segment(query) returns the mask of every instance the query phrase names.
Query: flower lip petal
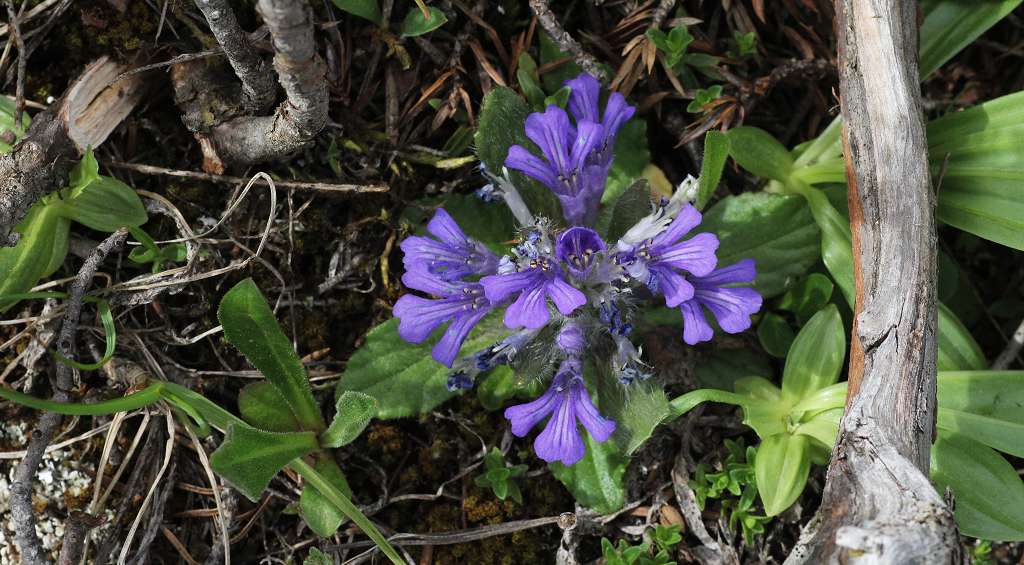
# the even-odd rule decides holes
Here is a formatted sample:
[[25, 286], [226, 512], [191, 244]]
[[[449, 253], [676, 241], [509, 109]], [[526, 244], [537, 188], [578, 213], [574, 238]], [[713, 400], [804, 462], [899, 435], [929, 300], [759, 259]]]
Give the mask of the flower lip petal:
[[587, 301], [586, 295], [581, 291], [577, 289], [558, 276], [556, 276], [546, 283], [546, 292], [561, 314], [566, 316], [570, 315], [578, 308], [585, 305]]
[[559, 461], [566, 465], [573, 465], [585, 456], [585, 447], [579, 433], [576, 417], [576, 406], [566, 394], [561, 393], [562, 399], [544, 429], [535, 439], [534, 446], [536, 454], [542, 459], [549, 462]]
[[600, 83], [596, 78], [587, 73], [582, 73], [575, 78], [565, 81], [565, 85], [571, 89], [568, 105], [570, 111], [578, 122], [585, 120], [599, 121], [599, 111]]
[[532, 428], [555, 410], [564, 399], [556, 387], [552, 385], [543, 395], [528, 403], [508, 407], [504, 412], [504, 417], [510, 421], [512, 433], [518, 437], [525, 437]]
[[519, 171], [543, 184], [557, 194], [567, 192], [567, 187], [558, 178], [558, 171], [551, 165], [519, 145], [512, 145], [509, 149], [504, 164], [507, 168]]
[[547, 306], [543, 283], [522, 292], [516, 300], [506, 308], [504, 319], [506, 327], [513, 329], [524, 327], [528, 329], [538, 329], [546, 325], [550, 319], [550, 313]]
[[527, 116], [525, 123], [525, 132], [528, 138], [538, 146], [554, 170], [565, 177], [570, 169], [570, 146], [576, 134], [565, 111], [557, 106], [551, 105], [543, 112], [536, 112]]
[[456, 315], [444, 333], [441, 339], [437, 342], [432, 350], [432, 355], [435, 360], [450, 368], [458, 354], [464, 341], [474, 326], [489, 312], [491, 308], [476, 308]]
[[468, 238], [448, 212], [442, 208], [438, 208], [432, 218], [428, 223], [427, 228], [428, 232], [450, 246], [458, 248], [468, 244]]
[[600, 443], [606, 441], [616, 429], [616, 422], [601, 416], [593, 404], [581, 379], [577, 377], [577, 381], [572, 385], [570, 401], [574, 403], [576, 408], [576, 415], [580, 422], [595, 440]]

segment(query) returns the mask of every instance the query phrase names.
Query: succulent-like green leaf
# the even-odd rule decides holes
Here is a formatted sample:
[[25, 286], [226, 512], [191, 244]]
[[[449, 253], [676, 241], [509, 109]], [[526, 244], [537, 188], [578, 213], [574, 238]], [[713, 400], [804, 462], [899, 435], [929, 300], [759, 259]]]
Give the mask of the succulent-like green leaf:
[[846, 336], [842, 321], [837, 308], [832, 304], [814, 315], [798, 334], [791, 347], [787, 357], [783, 375], [782, 386], [783, 398], [791, 402], [798, 402], [819, 390], [837, 382], [846, 355]]
[[755, 471], [758, 489], [767, 516], [775, 516], [783, 512], [798, 499], [806, 484], [810, 469], [809, 437], [805, 435], [791, 435], [787, 433], [781, 433], [764, 438], [758, 449], [755, 461]]
[[412, 7], [402, 22], [400, 29], [400, 35], [403, 37], [414, 37], [426, 34], [444, 25], [448, 20], [442, 11], [435, 6], [428, 7], [429, 16], [425, 16], [423, 12], [417, 7]]
[[956, 500], [954, 515], [961, 533], [976, 538], [1001, 541], [1024, 541], [1024, 483], [1011, 465], [993, 449], [956, 433], [940, 430], [930, 452], [930, 470], [932, 479], [941, 493], [947, 488], [952, 490]]

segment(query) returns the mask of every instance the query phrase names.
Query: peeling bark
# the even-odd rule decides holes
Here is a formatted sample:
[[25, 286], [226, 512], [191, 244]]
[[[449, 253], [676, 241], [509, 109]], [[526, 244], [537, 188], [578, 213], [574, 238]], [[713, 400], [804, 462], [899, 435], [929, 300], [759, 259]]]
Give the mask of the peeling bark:
[[243, 94], [247, 108], [253, 113], [260, 113], [269, 109], [274, 101], [276, 90], [271, 71], [251, 45], [248, 37], [239, 24], [227, 0], [195, 0], [196, 5], [202, 12], [211, 30], [224, 52], [236, 75], [241, 82]]
[[918, 81], [916, 3], [910, 0], [836, 0], [841, 95], [857, 294], [850, 363], [850, 393], [829, 469], [821, 508], [786, 563], [954, 563], [961, 560], [957, 535], [951, 512], [928, 478], [929, 452], [934, 429], [936, 393], [936, 266], [935, 197], [931, 188]]
[[196, 134], [202, 144], [205, 138], [213, 143], [203, 149], [207, 162], [216, 169], [219, 162], [245, 164], [269, 161], [289, 155], [309, 144], [327, 122], [328, 95], [324, 64], [315, 49], [312, 11], [307, 2], [296, 0], [259, 0], [257, 8], [270, 32], [275, 53], [274, 65], [287, 99], [279, 105], [274, 115], [237, 118], [216, 126], [207, 134]]

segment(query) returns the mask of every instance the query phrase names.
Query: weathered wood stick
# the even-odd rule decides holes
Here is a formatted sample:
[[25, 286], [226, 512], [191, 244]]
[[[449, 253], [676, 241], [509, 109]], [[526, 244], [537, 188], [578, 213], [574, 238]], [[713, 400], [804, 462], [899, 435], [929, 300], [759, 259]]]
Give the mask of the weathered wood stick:
[[913, 0], [836, 0], [840, 85], [857, 295], [851, 350], [847, 407], [831, 459], [821, 508], [786, 563], [957, 563], [959, 546], [952, 513], [930, 483], [928, 471], [936, 408], [936, 226], [918, 78], [916, 4]]

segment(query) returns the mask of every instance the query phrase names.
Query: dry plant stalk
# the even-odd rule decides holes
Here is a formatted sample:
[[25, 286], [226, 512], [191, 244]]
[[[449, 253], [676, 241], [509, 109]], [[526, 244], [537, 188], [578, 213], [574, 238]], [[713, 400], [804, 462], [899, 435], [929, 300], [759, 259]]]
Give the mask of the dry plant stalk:
[[844, 136], [857, 292], [851, 354], [847, 407], [830, 463], [822, 506], [786, 563], [957, 563], [959, 544], [952, 513], [928, 480], [929, 454], [935, 424], [937, 343], [935, 198], [931, 186], [918, 77], [916, 3], [910, 0], [838, 0], [836, 4]]

